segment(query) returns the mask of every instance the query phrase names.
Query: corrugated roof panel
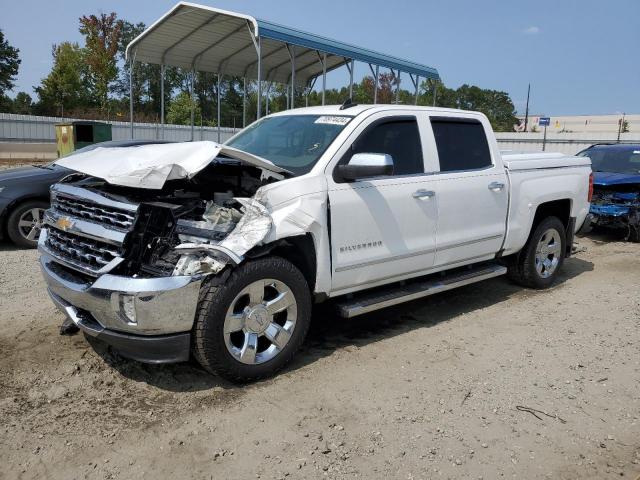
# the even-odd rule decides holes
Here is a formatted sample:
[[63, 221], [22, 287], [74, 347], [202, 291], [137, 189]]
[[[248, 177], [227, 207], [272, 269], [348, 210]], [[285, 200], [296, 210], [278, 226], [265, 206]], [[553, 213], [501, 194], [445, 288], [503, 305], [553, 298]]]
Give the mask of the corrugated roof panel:
[[395, 69], [429, 78], [439, 79], [438, 71], [434, 68], [430, 67], [389, 55], [330, 39], [317, 35], [284, 26], [271, 22], [257, 19], [260, 36], [277, 40], [287, 43], [298, 45], [343, 57]]
[[250, 16], [186, 2], [180, 2], [131, 42], [127, 48], [127, 58], [133, 56], [136, 61], [190, 68], [210, 72], [244, 76], [255, 79], [257, 75], [257, 57], [251, 35], [258, 34], [262, 39], [262, 63], [264, 80], [288, 84], [291, 73], [290, 57], [285, 45], [293, 45], [296, 50], [296, 83], [306, 84], [313, 78], [322, 74], [322, 66], [315, 51], [327, 54], [327, 72], [345, 64], [345, 58], [368, 63], [427, 78], [440, 79], [437, 70], [422, 64], [392, 56], [263, 20], [257, 20]]

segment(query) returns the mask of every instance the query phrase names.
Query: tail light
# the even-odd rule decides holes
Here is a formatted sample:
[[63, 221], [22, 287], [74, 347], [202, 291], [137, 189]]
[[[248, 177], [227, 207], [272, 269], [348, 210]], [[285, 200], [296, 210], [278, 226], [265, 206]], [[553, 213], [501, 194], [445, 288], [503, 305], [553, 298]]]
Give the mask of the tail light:
[[593, 194], [594, 188], [594, 176], [593, 172], [592, 172], [589, 177], [589, 183], [588, 198], [588, 202], [591, 202]]

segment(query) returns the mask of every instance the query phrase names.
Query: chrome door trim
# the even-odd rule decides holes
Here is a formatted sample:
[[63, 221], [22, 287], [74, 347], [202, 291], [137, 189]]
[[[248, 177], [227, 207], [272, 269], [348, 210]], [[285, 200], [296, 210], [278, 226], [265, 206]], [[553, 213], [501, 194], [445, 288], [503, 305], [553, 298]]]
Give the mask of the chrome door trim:
[[[407, 258], [424, 255], [450, 249], [500, 238], [504, 235], [500, 234], [467, 241], [440, 248], [437, 245], [435, 249], [430, 249], [389, 257], [382, 259], [373, 260], [356, 264], [338, 267], [335, 270], [336, 273], [349, 270], [375, 265], [392, 261], [401, 260]], [[450, 263], [451, 264], [465, 261], [469, 259], [464, 259]], [[413, 272], [420, 271], [423, 269], [420, 269]], [[472, 257], [470, 259], [476, 258], [478, 257]], [[450, 264], [443, 264], [445, 266]], [[440, 268], [443, 265], [439, 265]]]
[[335, 268], [336, 273], [378, 264], [405, 259], [437, 252], [435, 248], [433, 249], [428, 249], [416, 252], [398, 255], [392, 257], [388, 257], [381, 259], [373, 260], [356, 264], [349, 265]]

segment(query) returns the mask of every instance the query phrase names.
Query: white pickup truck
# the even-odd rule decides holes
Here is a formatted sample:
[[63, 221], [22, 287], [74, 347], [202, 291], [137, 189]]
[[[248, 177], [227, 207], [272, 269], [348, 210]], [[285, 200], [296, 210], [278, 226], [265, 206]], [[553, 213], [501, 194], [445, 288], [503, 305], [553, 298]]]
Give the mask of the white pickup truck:
[[551, 153], [501, 154], [487, 118], [480, 113], [426, 107], [345, 105], [299, 109], [264, 117], [223, 144], [200, 142], [98, 148], [62, 159], [59, 163], [78, 172], [52, 187], [52, 201], [39, 242], [42, 268], [52, 300], [83, 332], [104, 341], [126, 357], [153, 363], [185, 361], [192, 354], [206, 369], [238, 382], [270, 376], [289, 362], [303, 342], [311, 322], [312, 303], [331, 300], [340, 316], [347, 318], [507, 273], [513, 280], [527, 287], [544, 288], [552, 285], [565, 258], [570, 255], [574, 234], [589, 212], [591, 160]]

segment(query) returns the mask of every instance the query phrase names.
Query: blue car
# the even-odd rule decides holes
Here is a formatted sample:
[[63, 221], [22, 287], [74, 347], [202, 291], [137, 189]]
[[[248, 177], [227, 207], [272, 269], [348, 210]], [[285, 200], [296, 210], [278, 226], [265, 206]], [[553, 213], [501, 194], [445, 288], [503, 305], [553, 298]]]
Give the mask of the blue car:
[[584, 231], [590, 227], [602, 227], [619, 230], [623, 232], [627, 240], [640, 243], [640, 144], [596, 144], [579, 153], [578, 156], [588, 156], [592, 161], [592, 168], [594, 173], [593, 194], [589, 216], [587, 220], [590, 224]]

